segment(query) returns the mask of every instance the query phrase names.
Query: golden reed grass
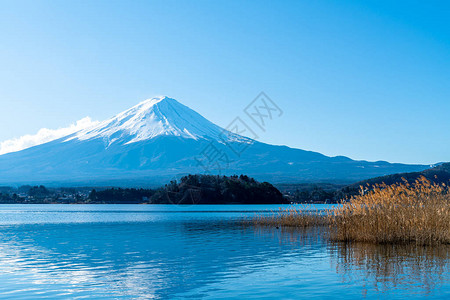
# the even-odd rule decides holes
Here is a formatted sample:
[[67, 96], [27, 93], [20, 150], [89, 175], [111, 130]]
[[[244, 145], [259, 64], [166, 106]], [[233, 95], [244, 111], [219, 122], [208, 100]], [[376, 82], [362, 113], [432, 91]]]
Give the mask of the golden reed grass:
[[335, 241], [352, 242], [387, 243], [412, 243], [424, 245], [445, 244], [450, 244], [450, 191], [448, 186], [444, 184], [435, 184], [422, 177], [411, 184], [406, 182], [390, 185], [383, 184], [374, 186], [370, 189], [361, 187], [361, 193], [344, 202], [338, 207], [325, 211], [325, 215], [313, 211], [302, 209], [289, 209], [270, 216], [258, 216], [253, 220], [255, 224], [262, 225], [301, 227], [329, 225], [329, 238]]
[[351, 241], [381, 243], [413, 243], [426, 245], [450, 243], [450, 193], [448, 187], [444, 184], [433, 184], [423, 176], [411, 184], [407, 182], [390, 185], [383, 184], [374, 186], [371, 191], [364, 193], [363, 188], [360, 195], [351, 198], [350, 201], [335, 209], [329, 216], [331, 238], [338, 241]]
[[304, 228], [309, 227], [325, 225], [328, 220], [327, 220], [326, 216], [322, 215], [315, 209], [309, 206], [302, 206], [304, 207], [296, 208], [292, 207], [284, 209], [280, 208], [277, 212], [272, 212], [267, 215], [258, 215], [254, 217], [251, 221], [254, 225], [271, 226], [280, 227], [300, 227]]

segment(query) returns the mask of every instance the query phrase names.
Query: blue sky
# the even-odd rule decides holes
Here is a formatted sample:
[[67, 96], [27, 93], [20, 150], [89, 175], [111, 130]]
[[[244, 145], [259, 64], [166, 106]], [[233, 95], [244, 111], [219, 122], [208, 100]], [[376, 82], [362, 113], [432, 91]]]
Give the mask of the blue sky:
[[413, 163], [431, 163], [450, 160], [449, 117], [450, 103], [450, 4], [446, 1], [164, 1], [0, 1], [0, 127], [0, 141], [36, 132], [41, 128], [57, 128], [66, 126], [88, 116], [95, 120], [103, 120], [154, 95], [167, 95], [194, 109], [218, 125], [227, 126], [260, 91], [265, 91], [284, 111], [283, 116], [271, 122], [266, 133], [260, 133], [260, 141], [320, 152], [329, 155], [345, 155], [355, 159], [378, 160]]

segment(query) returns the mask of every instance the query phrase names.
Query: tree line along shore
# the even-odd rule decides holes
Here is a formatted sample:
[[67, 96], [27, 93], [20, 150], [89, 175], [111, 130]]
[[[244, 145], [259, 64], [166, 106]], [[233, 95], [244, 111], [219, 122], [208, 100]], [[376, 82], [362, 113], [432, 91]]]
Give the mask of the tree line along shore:
[[38, 186], [22, 186], [16, 189], [7, 187], [0, 188], [0, 203], [14, 203], [43, 204], [47, 203], [78, 204], [289, 204], [289, 200], [278, 189], [268, 182], [259, 182], [245, 175], [224, 176], [206, 175], [189, 175], [183, 177], [178, 181], [174, 180], [162, 187], [153, 189], [147, 188], [48, 188], [42, 185]]
[[18, 188], [10, 187], [0, 187], [0, 203], [31, 203], [94, 204], [102, 203], [169, 204], [223, 204], [227, 203], [260, 204], [313, 203], [325, 203], [329, 204], [338, 203], [360, 194], [360, 186], [372, 186], [385, 183], [389, 185], [401, 182], [405, 179], [409, 182], [413, 182], [423, 176], [432, 183], [440, 184], [450, 182], [450, 162], [421, 172], [398, 174], [375, 178], [355, 183], [318, 182], [314, 183], [279, 184], [273, 185], [266, 182], [259, 182], [249, 176], [243, 175], [238, 176], [190, 175], [183, 177], [178, 181], [174, 180], [159, 188], [128, 188], [106, 187], [52, 188], [41, 185], [37, 186], [24, 185]]
[[[340, 189], [339, 193], [343, 196], [338, 205], [326, 210], [315, 210], [310, 207], [290, 207], [271, 214], [257, 215], [245, 222], [256, 226], [267, 226], [297, 228], [306, 228], [317, 227], [326, 228], [329, 240], [347, 242], [391, 243], [414, 243], [421, 245], [450, 244], [450, 187], [435, 175], [431, 180], [419, 173], [417, 178], [413, 181], [401, 176], [401, 182], [389, 184], [376, 182], [372, 185], [368, 182], [359, 186], [359, 190], [356, 194], [354, 188]], [[5, 187], [0, 187], [0, 203], [26, 203], [30, 204], [45, 203], [125, 204], [290, 204], [297, 193], [283, 193], [270, 183], [257, 181], [245, 175], [236, 176], [188, 175], [177, 181], [172, 181], [162, 187], [155, 189], [115, 188], [92, 189], [82, 188], [67, 188], [49, 189], [43, 186], [23, 186], [16, 189]], [[309, 191], [316, 193], [320, 190], [312, 185], [308, 185]], [[303, 191], [305, 196], [308, 191]]]

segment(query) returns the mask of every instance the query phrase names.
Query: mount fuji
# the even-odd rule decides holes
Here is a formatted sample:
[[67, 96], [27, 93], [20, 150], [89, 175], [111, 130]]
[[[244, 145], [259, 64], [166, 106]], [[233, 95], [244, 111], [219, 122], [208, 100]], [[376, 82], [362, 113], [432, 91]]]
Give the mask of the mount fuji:
[[430, 167], [426, 165], [416, 165], [394, 164], [383, 162], [356, 161], [346, 157], [330, 157], [314, 152], [266, 144], [223, 129], [177, 101], [166, 96], [147, 100], [117, 115], [94, 126], [53, 141], [17, 152], [0, 155], [0, 185], [37, 184], [76, 186], [110, 185], [127, 186], [155, 186], [186, 173], [239, 174], [246, 174], [261, 180], [268, 180], [276, 183], [330, 181], [352, 182], [395, 173], [421, 171]]

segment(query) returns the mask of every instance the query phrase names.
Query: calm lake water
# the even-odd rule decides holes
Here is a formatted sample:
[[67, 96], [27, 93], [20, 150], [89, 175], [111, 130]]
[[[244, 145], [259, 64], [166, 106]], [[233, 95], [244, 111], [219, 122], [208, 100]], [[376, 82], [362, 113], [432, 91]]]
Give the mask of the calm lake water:
[[0, 298], [17, 299], [37, 299], [41, 298], [64, 299], [84, 298], [131, 299], [158, 299], [205, 298], [209, 299], [250, 298], [275, 298], [298, 299], [310, 297], [342, 299], [355, 298], [417, 298], [450, 299], [450, 250], [448, 246], [429, 248], [406, 246], [346, 245], [326, 242], [319, 230], [299, 231], [243, 226], [239, 220], [255, 214], [277, 209], [281, 206], [243, 205], [168, 206], [164, 205], [0, 205]]

